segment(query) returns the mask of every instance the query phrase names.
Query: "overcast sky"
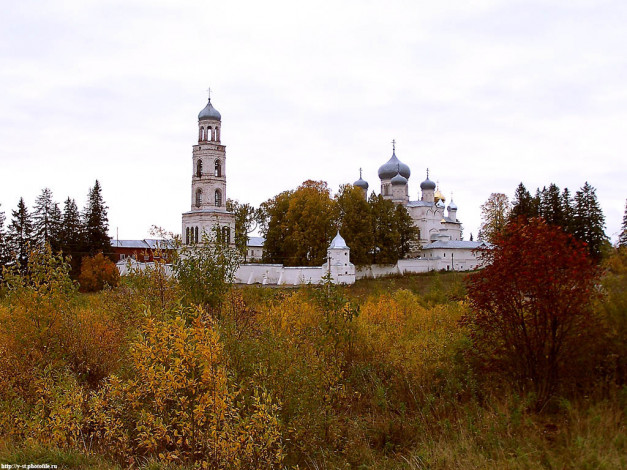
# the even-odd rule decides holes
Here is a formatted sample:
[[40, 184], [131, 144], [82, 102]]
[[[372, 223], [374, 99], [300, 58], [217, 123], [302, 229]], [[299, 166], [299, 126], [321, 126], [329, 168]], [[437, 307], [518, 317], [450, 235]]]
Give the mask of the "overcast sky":
[[212, 88], [212, 102], [222, 115], [222, 143], [227, 146], [227, 196], [256, 206], [284, 190], [293, 189], [307, 179], [326, 180], [335, 193], [341, 184], [357, 180], [360, 166], [372, 190], [380, 191], [377, 169], [391, 157], [391, 139], [396, 139], [397, 158], [411, 167], [410, 199], [419, 199], [419, 187], [427, 169], [449, 201], [453, 193], [466, 240], [480, 225], [480, 205], [495, 191], [511, 196], [521, 180], [530, 191], [553, 182], [574, 192], [587, 181], [595, 187], [606, 218], [607, 233], [615, 240], [622, 221], [627, 193], [627, 8], [626, 0], [461, 1], [218, 1], [2, 1], [0, 26], [0, 208], [10, 218], [21, 196], [31, 208], [43, 187], [50, 187], [59, 203], [70, 196], [83, 208], [89, 188], [99, 179], [109, 211], [110, 234], [121, 239], [148, 238], [151, 224], [180, 233], [181, 215], [191, 205], [192, 146], [197, 140], [197, 114], [206, 105], [208, 87]]

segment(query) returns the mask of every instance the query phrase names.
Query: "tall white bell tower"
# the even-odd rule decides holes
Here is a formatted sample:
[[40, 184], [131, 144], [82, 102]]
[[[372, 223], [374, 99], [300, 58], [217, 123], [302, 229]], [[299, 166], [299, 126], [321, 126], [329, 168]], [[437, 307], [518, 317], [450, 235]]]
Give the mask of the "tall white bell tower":
[[210, 96], [208, 102], [198, 115], [198, 143], [193, 146], [192, 161], [191, 210], [182, 214], [182, 239], [184, 244], [191, 244], [201, 242], [203, 233], [211, 234], [216, 233], [218, 237], [232, 245], [234, 244], [235, 230], [235, 220], [234, 215], [226, 210], [226, 153], [225, 146], [221, 144], [221, 114], [213, 107]]

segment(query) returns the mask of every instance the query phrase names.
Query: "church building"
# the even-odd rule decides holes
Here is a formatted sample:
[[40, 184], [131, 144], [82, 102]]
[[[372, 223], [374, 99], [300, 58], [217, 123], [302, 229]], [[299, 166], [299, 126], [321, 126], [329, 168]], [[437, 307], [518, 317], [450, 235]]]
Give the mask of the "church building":
[[[427, 168], [426, 179], [420, 183], [420, 199], [410, 201], [408, 181], [411, 175], [410, 167], [399, 160], [395, 152], [395, 144], [393, 140], [393, 152], [391, 158], [378, 169], [378, 175], [381, 181], [381, 194], [384, 198], [403, 205], [407, 210], [413, 221], [414, 226], [419, 230], [419, 242], [422, 249], [413, 251], [410, 256], [427, 258], [431, 260], [440, 260], [440, 266], [444, 269], [470, 269], [477, 264], [476, 255], [472, 252], [482, 243], [462, 240], [462, 225], [457, 216], [457, 207], [452, 198], [447, 208], [445, 204], [446, 199], [434, 182], [429, 179], [429, 172]], [[360, 173], [360, 178], [352, 184], [362, 189], [365, 198], [367, 197], [368, 183], [362, 179]]]
[[198, 143], [193, 146], [192, 157], [191, 202], [191, 210], [182, 214], [182, 235], [183, 243], [190, 244], [201, 242], [204, 234], [218, 237], [233, 245], [235, 241], [235, 216], [226, 210], [226, 147], [221, 144], [221, 114], [212, 106], [210, 97], [207, 104], [198, 114]]

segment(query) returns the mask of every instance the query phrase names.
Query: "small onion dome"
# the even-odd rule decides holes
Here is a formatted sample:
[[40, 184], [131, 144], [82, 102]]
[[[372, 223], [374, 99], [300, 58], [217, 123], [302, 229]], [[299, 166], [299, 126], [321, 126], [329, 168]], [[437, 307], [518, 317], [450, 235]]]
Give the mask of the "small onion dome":
[[408, 183], [408, 179], [403, 176], [399, 173], [398, 173], [391, 179], [391, 183], [393, 186], [402, 185], [407, 185]]
[[411, 172], [409, 166], [401, 162], [396, 156], [394, 150], [392, 157], [384, 164], [378, 169], [378, 175], [380, 179], [389, 179], [394, 177], [398, 172], [402, 176], [406, 178], [410, 178]]
[[427, 175], [427, 179], [423, 181], [420, 185], [421, 190], [433, 190], [436, 188], [436, 184], [432, 181], [430, 180], [428, 176]]
[[440, 200], [439, 199], [436, 203], [436, 207], [440, 208], [444, 208], [445, 207], [444, 203]]
[[345, 241], [341, 236], [338, 230], [337, 234], [332, 241], [329, 247], [329, 249], [344, 249], [348, 248]]
[[207, 104], [199, 114], [198, 117], [199, 120], [214, 120], [221, 121], [221, 116], [219, 112], [212, 106], [210, 99], [209, 99]]
[[452, 199], [447, 209], [450, 211], [453, 210], [457, 210], [457, 206], [456, 205], [453, 201]]
[[434, 195], [434, 199], [436, 200], [440, 200], [444, 202], [446, 199], [442, 193], [441, 193], [439, 189], [437, 189]]
[[353, 183], [353, 186], [361, 188], [365, 190], [368, 190], [369, 186], [369, 184], [364, 180], [360, 177], [358, 180]]

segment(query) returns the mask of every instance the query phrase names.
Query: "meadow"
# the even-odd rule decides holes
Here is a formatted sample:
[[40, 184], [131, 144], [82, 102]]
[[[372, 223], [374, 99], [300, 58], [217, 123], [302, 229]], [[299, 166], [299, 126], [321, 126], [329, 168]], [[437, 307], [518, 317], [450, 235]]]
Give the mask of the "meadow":
[[39, 253], [28, 274], [8, 276], [0, 298], [0, 462], [18, 464], [54, 463], [61, 468], [134, 468], [167, 469], [217, 468], [502, 469], [553, 468], [594, 469], [627, 468], [625, 357], [627, 254], [617, 251], [606, 261], [595, 312], [603, 323], [603, 336], [594, 348], [595, 361], [583, 375], [567, 382], [540, 411], [534, 407], [535, 394], [477, 365], [473, 355], [474, 346], [468, 326], [461, 320], [469, 311], [465, 273], [438, 273], [362, 281], [346, 288], [328, 284], [289, 289], [228, 285], [219, 304], [201, 306], [189, 301], [184, 285], [165, 275], [161, 267], [121, 278], [119, 286], [88, 294], [79, 292], [62, 257]]

